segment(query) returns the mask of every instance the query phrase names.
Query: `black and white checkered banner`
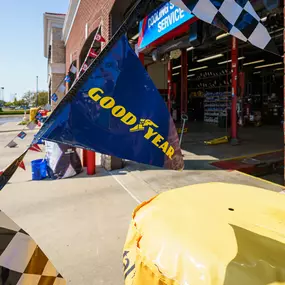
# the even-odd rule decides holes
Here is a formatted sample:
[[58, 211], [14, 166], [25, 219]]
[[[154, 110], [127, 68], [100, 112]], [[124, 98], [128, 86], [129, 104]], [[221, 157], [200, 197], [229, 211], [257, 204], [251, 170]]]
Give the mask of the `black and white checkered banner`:
[[54, 179], [59, 179], [68, 178], [76, 175], [82, 172], [82, 166], [80, 157], [76, 148], [63, 144], [59, 144], [52, 142], [46, 141], [45, 145], [46, 147], [46, 156], [48, 167], [48, 172], [50, 177]]
[[170, 0], [171, 3], [192, 14], [198, 18], [210, 24], [218, 27], [235, 37], [243, 41], [247, 41], [258, 48], [266, 50], [272, 53], [280, 55], [275, 44], [266, 28], [262, 23], [260, 18], [249, 1], [247, 0]]
[[66, 282], [53, 265], [48, 258], [31, 237], [0, 210], [0, 245], [1, 249], [0, 254], [0, 284], [7, 285], [39, 285], [43, 284], [58, 285], [66, 285]]

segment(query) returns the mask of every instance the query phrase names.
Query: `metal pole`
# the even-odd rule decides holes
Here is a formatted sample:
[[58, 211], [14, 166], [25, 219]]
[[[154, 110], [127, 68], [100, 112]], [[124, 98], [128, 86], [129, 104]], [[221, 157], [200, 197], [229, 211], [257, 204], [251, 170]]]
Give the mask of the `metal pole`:
[[171, 112], [171, 102], [172, 86], [172, 64], [171, 59], [168, 63], [168, 92], [167, 101], [168, 111]]
[[38, 107], [38, 76], [36, 76], [36, 107]]
[[181, 61], [181, 102], [181, 116], [188, 113], [188, 94], [187, 86], [188, 82], [187, 78], [188, 70], [188, 64], [187, 53], [186, 49], [184, 49], [182, 50]]
[[232, 93], [231, 91], [232, 96], [232, 100], [231, 119], [231, 144], [234, 145], [238, 144], [237, 131], [237, 86], [238, 66], [238, 42], [236, 38], [232, 36], [232, 49], [231, 53], [232, 61]]
[[4, 98], [4, 87], [1, 87], [1, 100], [5, 101]]

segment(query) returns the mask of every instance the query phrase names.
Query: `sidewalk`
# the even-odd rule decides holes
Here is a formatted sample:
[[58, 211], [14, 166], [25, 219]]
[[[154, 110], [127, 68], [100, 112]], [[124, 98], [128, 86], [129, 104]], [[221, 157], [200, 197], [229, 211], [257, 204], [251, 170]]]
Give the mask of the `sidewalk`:
[[[25, 160], [27, 171], [19, 169], [9, 183], [0, 194], [0, 208], [35, 239], [56, 267], [67, 280], [67, 284], [82, 285], [88, 284], [93, 285], [103, 284], [108, 285], [118, 284], [123, 285], [124, 281], [123, 277], [122, 252], [133, 210], [141, 201], [149, 199], [157, 194], [142, 181], [138, 181], [126, 171], [120, 175], [112, 174], [98, 166], [96, 177], [88, 177], [83, 173], [75, 178], [55, 181], [31, 181], [31, 174], [30, 161], [38, 158], [44, 154], [29, 152]], [[126, 186], [119, 181], [124, 176], [123, 180]]]
[[[207, 163], [217, 159], [212, 156], [208, 155], [198, 155], [184, 151], [186, 169], [182, 172], [161, 169], [131, 162], [127, 162], [126, 169], [109, 172], [98, 166], [96, 177], [88, 177], [83, 173], [75, 178], [55, 181], [31, 181], [31, 172], [30, 161], [44, 156], [44, 153], [29, 152], [25, 159], [27, 171], [19, 169], [8, 184], [0, 194], [0, 208], [33, 237], [49, 257], [55, 266], [67, 280], [67, 284], [73, 285], [124, 284], [123, 277], [122, 252], [133, 209], [140, 203], [164, 191], [175, 188], [198, 183], [215, 182], [222, 182], [235, 183], [255, 186], [278, 192], [282, 191], [283, 187], [278, 185], [253, 178], [235, 171], [220, 170]], [[5, 165], [22, 152], [26, 146], [27, 141], [32, 137], [32, 133], [28, 134], [26, 142], [19, 140], [19, 147], [15, 149], [5, 149], [1, 146], [15, 134], [3, 133], [0, 137], [0, 168]], [[99, 164], [100, 158], [98, 154], [97, 163]]]

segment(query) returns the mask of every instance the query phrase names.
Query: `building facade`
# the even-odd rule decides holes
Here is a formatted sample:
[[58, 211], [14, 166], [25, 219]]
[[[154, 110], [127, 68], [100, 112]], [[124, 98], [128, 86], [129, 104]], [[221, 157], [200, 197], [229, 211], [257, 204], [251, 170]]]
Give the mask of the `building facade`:
[[[193, 16], [189, 15], [178, 23], [174, 23], [163, 35], [158, 31], [156, 37], [147, 38], [151, 33], [140, 30], [138, 23], [128, 31], [128, 40], [134, 48], [137, 43], [140, 58], [157, 88], [165, 100], [174, 119], [178, 124], [182, 114], [188, 114], [191, 120], [212, 124], [215, 129], [215, 124], [226, 130], [230, 127], [234, 145], [238, 138], [237, 126], [251, 126], [252, 122], [260, 122], [261, 113], [265, 124], [280, 124], [283, 114], [284, 94], [283, 96], [284, 85], [283, 78], [284, 74], [283, 59], [273, 54], [269, 54], [242, 41], [238, 41], [219, 29], [203, 23]], [[83, 63], [96, 33], [100, 27], [100, 33], [108, 42], [122, 23], [126, 17], [128, 9], [136, 0], [70, 0], [69, 8], [62, 27], [62, 37], [45, 35], [47, 41], [45, 53], [47, 58], [53, 63], [52, 54], [53, 46], [64, 52], [66, 65], [61, 65], [61, 78], [68, 73], [72, 64], [79, 70]], [[268, 5], [267, 1], [251, 1], [256, 11], [273, 39], [279, 51], [283, 50], [284, 28], [282, 9], [282, 5], [277, 1]], [[216, 101], [212, 107], [206, 96], [218, 97], [221, 93], [224, 97]], [[142, 11], [142, 15], [147, 15], [145, 23], [156, 11], [154, 6], [151, 12]], [[154, 5], [169, 5], [159, 1]], [[50, 34], [56, 33], [56, 29], [52, 28]], [[58, 44], [54, 44], [53, 38], [59, 40]], [[147, 39], [145, 46], [138, 46]], [[49, 27], [49, 14], [46, 26]], [[267, 130], [265, 125], [260, 131]], [[267, 149], [274, 147], [268, 144]], [[261, 103], [266, 99], [267, 104]], [[162, 24], [166, 23], [162, 17]], [[267, 63], [260, 66], [260, 62]], [[236, 76], [231, 72], [235, 70]], [[279, 130], [276, 135], [281, 135]], [[256, 147], [260, 142], [256, 141]], [[51, 90], [53, 85], [52, 79]]]
[[[45, 13], [44, 16], [44, 55], [48, 61], [48, 76], [47, 80], [48, 82], [50, 103], [52, 103], [53, 109], [57, 103], [51, 101], [51, 95], [57, 91], [58, 87], [64, 78], [65, 74], [66, 65], [65, 54], [65, 48], [64, 41], [62, 41], [62, 32], [65, 18], [65, 14]], [[60, 100], [64, 95], [63, 93], [57, 92]]]
[[[98, 1], [90, 0], [71, 0], [70, 2], [68, 11], [64, 23], [62, 37], [65, 48], [65, 56], [66, 60], [65, 71], [68, 75], [71, 65], [76, 66], [79, 71], [84, 62], [88, 52], [92, 44], [96, 32], [99, 31], [107, 43], [124, 20], [124, 14], [127, 8], [130, 4], [132, 0], [96, 0]], [[120, 168], [122, 167], [122, 160], [117, 158], [103, 155], [102, 158], [102, 165], [108, 170]], [[101, 49], [105, 46], [102, 42]]]
[[63, 31], [63, 39], [66, 49], [66, 72], [68, 72], [71, 64], [76, 62], [76, 67], [80, 69], [84, 52], [86, 49], [89, 42], [88, 40], [101, 25], [101, 35], [108, 41], [112, 36], [118, 26], [122, 21], [123, 17], [123, 13], [131, 1], [129, 0], [125, 1], [105, 0], [99, 0], [95, 1], [91, 0], [71, 0], [70, 3], [68, 12], [65, 21]]

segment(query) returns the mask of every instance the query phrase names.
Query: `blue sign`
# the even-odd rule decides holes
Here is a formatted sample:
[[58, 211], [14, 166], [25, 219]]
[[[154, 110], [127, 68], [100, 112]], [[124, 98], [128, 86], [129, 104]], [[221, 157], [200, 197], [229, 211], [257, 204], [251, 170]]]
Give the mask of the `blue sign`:
[[164, 4], [154, 11], [140, 22], [140, 31], [139, 29], [140, 36], [138, 44], [138, 48], [142, 49], [146, 47], [156, 40], [163, 36], [169, 32], [183, 24], [189, 20], [194, 17], [191, 13], [187, 12], [180, 8], [168, 2]]
[[71, 81], [71, 79], [69, 75], [66, 75], [65, 80], [64, 78], [65, 82], [70, 83]]
[[124, 35], [101, 60], [93, 69], [83, 83], [79, 85], [75, 95], [67, 94], [65, 98], [50, 116], [39, 132], [35, 140], [42, 138], [46, 140], [92, 150], [97, 152], [156, 166], [172, 169], [182, 169], [184, 164], [176, 128], [164, 101], [135, 53], [129, 44], [127, 39]]
[[51, 98], [53, 98], [51, 99], [55, 102], [57, 102], [58, 98], [58, 96], [54, 93]]

